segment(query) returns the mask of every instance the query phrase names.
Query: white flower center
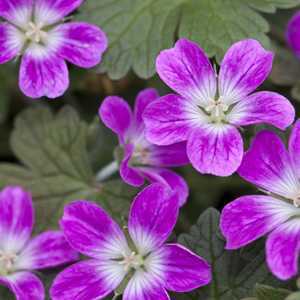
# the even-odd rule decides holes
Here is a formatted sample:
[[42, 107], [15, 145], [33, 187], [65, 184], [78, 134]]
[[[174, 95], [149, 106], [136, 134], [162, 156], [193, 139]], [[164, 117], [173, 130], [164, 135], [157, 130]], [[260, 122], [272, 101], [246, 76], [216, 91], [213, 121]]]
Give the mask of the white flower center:
[[136, 146], [133, 154], [132, 159], [133, 164], [140, 164], [144, 165], [147, 164], [149, 154], [149, 150], [147, 148]]
[[27, 26], [27, 28], [25, 32], [25, 35], [27, 39], [35, 43], [39, 43], [44, 42], [47, 38], [47, 32], [42, 30], [42, 26], [40, 25], [38, 25], [32, 22], [29, 22]]
[[14, 253], [8, 253], [1, 250], [0, 251], [0, 274], [2, 275], [6, 275], [14, 271], [14, 265], [16, 261], [17, 257], [18, 256]]
[[136, 270], [143, 267], [145, 262], [144, 263], [144, 258], [139, 254], [133, 251], [130, 255], [124, 256], [124, 257], [120, 262], [119, 260], [119, 264], [124, 266], [124, 270], [127, 272], [131, 270], [132, 269]]
[[205, 107], [205, 111], [208, 113], [210, 117], [213, 122], [219, 123], [226, 120], [225, 114], [229, 108], [229, 106], [222, 101], [222, 99], [215, 100], [213, 99], [209, 101], [209, 104]]

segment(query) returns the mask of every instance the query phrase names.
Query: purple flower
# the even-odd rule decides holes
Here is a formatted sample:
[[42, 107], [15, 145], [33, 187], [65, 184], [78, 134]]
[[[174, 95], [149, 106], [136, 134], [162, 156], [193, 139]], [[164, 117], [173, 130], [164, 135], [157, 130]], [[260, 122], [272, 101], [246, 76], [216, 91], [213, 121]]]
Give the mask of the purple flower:
[[55, 98], [60, 96], [65, 92], [69, 85], [69, 79], [66, 61], [84, 68], [89, 68], [95, 66], [101, 61], [101, 57], [107, 46], [107, 40], [105, 35], [98, 27], [82, 22], [73, 22], [62, 24], [63, 18], [80, 6], [84, 0], [0, 0], [0, 17], [4, 18], [6, 22], [0, 24], [0, 64], [6, 63], [18, 56], [22, 56], [19, 77], [19, 85], [24, 94], [33, 98], [38, 98], [44, 96], [51, 98]]
[[155, 183], [143, 190], [134, 200], [129, 214], [128, 231], [126, 236], [117, 224], [99, 206], [87, 201], [76, 201], [66, 206], [61, 222], [61, 226], [67, 239], [74, 249], [91, 258], [75, 264], [69, 267], [57, 276], [50, 291], [53, 300], [70, 300], [77, 299], [84, 300], [101, 299], [108, 295], [114, 290], [123, 295], [123, 300], [166, 300], [170, 299], [166, 291], [187, 292], [209, 283], [211, 279], [211, 271], [207, 262], [179, 244], [165, 244], [175, 225], [178, 215], [179, 208], [178, 203], [178, 197], [163, 185]]
[[300, 142], [300, 121], [297, 121], [290, 136], [288, 151], [280, 139], [275, 133], [268, 131], [261, 131], [255, 138], [250, 149], [245, 155], [244, 159], [238, 171], [239, 175], [246, 180], [256, 185], [262, 190], [266, 192], [268, 196], [262, 195], [243, 196], [225, 206], [222, 213], [221, 220], [221, 228], [223, 233], [227, 240], [227, 249], [236, 249], [246, 245], [259, 238], [268, 234], [266, 245], [266, 250], [267, 262], [273, 274], [284, 281], [297, 274], [298, 268], [298, 259], [300, 251]]
[[145, 137], [145, 126], [142, 117], [143, 112], [148, 105], [159, 97], [158, 92], [154, 89], [146, 89], [138, 94], [133, 114], [127, 102], [121, 98], [115, 96], [106, 98], [103, 102], [99, 110], [100, 117], [104, 124], [118, 135], [120, 147], [116, 151], [117, 158], [120, 162], [120, 175], [125, 182], [134, 186], [143, 186], [145, 178], [152, 182], [158, 182], [166, 184], [178, 192], [181, 204], [185, 202], [188, 196], [188, 188], [184, 179], [171, 170], [166, 169], [166, 167], [179, 166], [189, 163], [188, 159], [186, 155], [186, 143], [179, 143], [168, 146], [157, 146], [147, 141]]
[[287, 29], [286, 36], [288, 43], [296, 55], [300, 58], [300, 11], [298, 11], [291, 19], [289, 22]]
[[263, 91], [251, 94], [266, 78], [271, 71], [273, 57], [272, 53], [267, 51], [255, 40], [246, 40], [236, 43], [228, 50], [223, 59], [218, 77], [209, 60], [198, 45], [186, 39], [180, 39], [173, 48], [161, 52], [157, 59], [156, 65], [157, 71], [162, 80], [178, 94], [170, 94], [162, 97], [148, 106], [144, 114], [144, 118], [146, 126], [146, 137], [152, 142], [159, 145], [168, 145], [178, 142], [187, 141], [187, 154], [192, 164], [199, 172], [212, 174], [220, 176], [227, 176], [236, 171], [240, 164], [243, 156], [243, 140], [238, 130], [239, 126], [260, 123], [268, 123], [283, 130], [293, 122], [295, 113], [293, 107], [286, 98], [276, 93]]
[[7, 187], [0, 192], [0, 284], [7, 286], [15, 295], [18, 300], [44, 300], [45, 294], [43, 284], [33, 272], [37, 270], [53, 267], [70, 262], [75, 261], [78, 257], [77, 253], [71, 248], [60, 231], [48, 231], [41, 234], [30, 240], [30, 236], [32, 231], [34, 220], [34, 213], [31, 196], [20, 187]]

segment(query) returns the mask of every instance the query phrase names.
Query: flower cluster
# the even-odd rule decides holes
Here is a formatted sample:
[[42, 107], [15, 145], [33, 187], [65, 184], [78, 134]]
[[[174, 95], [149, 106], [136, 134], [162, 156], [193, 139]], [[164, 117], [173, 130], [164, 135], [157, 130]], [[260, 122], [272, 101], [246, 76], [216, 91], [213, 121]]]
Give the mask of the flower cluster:
[[[45, 296], [44, 286], [34, 271], [71, 264], [56, 276], [50, 290], [52, 300], [91, 300], [102, 299], [114, 292], [116, 298], [121, 294], [124, 300], [169, 300], [168, 292], [188, 292], [210, 283], [212, 275], [211, 267], [205, 260], [179, 244], [167, 242], [174, 228], [181, 208], [188, 198], [188, 187], [184, 179], [170, 168], [190, 164], [201, 173], [227, 177], [236, 172], [244, 179], [256, 185], [266, 195], [251, 195], [243, 196], [226, 205], [221, 214], [221, 230], [227, 242], [226, 249], [238, 249], [267, 234], [266, 246], [267, 262], [273, 274], [284, 281], [298, 274], [298, 259], [300, 251], [300, 119], [294, 124], [287, 149], [278, 135], [269, 130], [263, 130], [256, 135], [249, 149], [244, 154], [244, 145], [240, 130], [242, 126], [264, 123], [285, 131], [295, 120], [295, 111], [288, 99], [275, 92], [256, 90], [268, 76], [272, 68], [273, 54], [263, 48], [258, 41], [250, 39], [237, 42], [228, 49], [217, 72], [204, 52], [197, 44], [186, 39], [180, 39], [173, 48], [162, 51], [157, 57], [156, 66], [158, 76], [175, 92], [161, 97], [155, 89], [149, 88], [138, 93], [133, 112], [125, 100], [117, 96], [110, 96], [104, 99], [99, 109], [100, 120], [118, 136], [119, 143], [115, 150], [113, 166], [118, 169], [122, 179], [131, 186], [142, 187], [146, 181], [150, 184], [136, 196], [131, 205], [127, 227], [121, 228], [98, 204], [85, 200], [77, 200], [66, 205], [60, 223], [60, 230], [43, 232], [30, 240], [34, 219], [32, 196], [21, 187], [9, 186], [0, 191], [0, 283], [10, 289], [18, 300], [43, 300]], [[45, 96], [53, 98], [63, 95], [69, 84], [66, 60], [85, 69], [98, 65], [107, 46], [107, 38], [100, 28], [83, 22], [65, 22], [64, 18], [81, 5], [84, 0], [0, 0], [0, 15], [5, 21], [0, 24], [0, 65], [21, 55], [19, 82], [21, 90], [28, 96], [34, 98]], [[287, 40], [294, 51], [300, 58], [300, 13], [296, 13], [288, 25]], [[79, 262], [80, 254], [88, 258]]]
[[19, 56], [22, 56], [19, 75], [19, 85], [24, 94], [32, 98], [38, 98], [44, 96], [51, 98], [55, 98], [61, 96], [67, 89], [69, 85], [69, 79], [66, 61], [84, 68], [90, 68], [100, 63], [102, 54], [107, 49], [107, 39], [105, 34], [96, 26], [82, 22], [74, 22], [62, 23], [64, 17], [68, 15], [80, 6], [84, 0], [0, 0], [0, 16], [6, 21], [0, 24], [0, 64], [5, 63]]

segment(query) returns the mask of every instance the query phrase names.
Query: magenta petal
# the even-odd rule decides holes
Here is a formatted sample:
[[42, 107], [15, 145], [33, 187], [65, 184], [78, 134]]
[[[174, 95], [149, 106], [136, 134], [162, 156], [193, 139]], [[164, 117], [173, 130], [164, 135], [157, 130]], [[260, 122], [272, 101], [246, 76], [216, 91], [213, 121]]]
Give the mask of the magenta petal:
[[300, 57], [300, 11], [298, 11], [290, 20], [287, 28], [286, 37], [289, 44], [292, 49], [297, 56]]
[[228, 204], [224, 208], [221, 215], [220, 228], [227, 241], [226, 248], [229, 249], [236, 249], [246, 245], [266, 234], [297, 213], [297, 209], [293, 205], [268, 196], [255, 195], [251, 196], [243, 196]]
[[21, 51], [24, 44], [24, 41], [22, 37], [22, 33], [15, 27], [9, 24], [3, 23], [1, 24], [0, 25], [0, 64], [6, 63], [16, 57]]
[[243, 161], [238, 171], [239, 175], [246, 180], [270, 192], [292, 199], [298, 194], [300, 186], [297, 176], [293, 168], [289, 155], [283, 143], [275, 133], [268, 131], [262, 131], [257, 134], [251, 146], [250, 150], [247, 151], [244, 156]]
[[67, 23], [57, 26], [50, 34], [49, 39], [52, 33], [53, 37], [58, 36], [60, 41], [61, 46], [57, 50], [57, 54], [66, 60], [78, 66], [85, 68], [90, 68], [95, 66], [100, 63], [103, 53], [107, 47], [107, 38], [104, 32], [97, 26], [81, 22], [70, 22], [72, 23]]
[[243, 155], [243, 140], [238, 131], [235, 127], [228, 125], [217, 125], [211, 124], [198, 129], [195, 129], [190, 136], [187, 145], [187, 154], [194, 168], [201, 173], [207, 174], [211, 174], [219, 176], [228, 176], [234, 173], [240, 165]]
[[26, 26], [30, 20], [32, 12], [33, 4], [33, 0], [0, 0], [0, 16], [14, 24], [20, 27]]
[[179, 207], [177, 196], [169, 190], [170, 189], [161, 184], [156, 183], [147, 187], [141, 192], [136, 197], [134, 200], [130, 210], [128, 227], [130, 235], [135, 244], [140, 252], [138, 253], [146, 254], [162, 245], [169, 236], [173, 229], [177, 220]]
[[56, 277], [50, 290], [51, 300], [95, 300], [101, 299], [110, 294], [121, 282], [124, 277], [124, 273], [116, 271], [117, 269], [104, 262], [96, 260], [87, 260], [75, 264], [67, 268]]
[[144, 184], [144, 178], [141, 173], [139, 169], [140, 168], [131, 167], [130, 165], [130, 161], [132, 157], [134, 149], [134, 146], [131, 144], [127, 144], [124, 148], [124, 158], [121, 163], [120, 166], [120, 175], [125, 182], [133, 186], [138, 187]]
[[99, 109], [99, 114], [100, 118], [105, 125], [118, 135], [121, 143], [125, 143], [126, 135], [131, 125], [132, 119], [132, 114], [131, 109], [127, 102], [123, 99], [119, 97], [115, 96], [111, 96], [105, 98], [101, 105]]
[[219, 84], [220, 96], [229, 104], [242, 100], [246, 96], [257, 88], [267, 77], [271, 71], [273, 58], [272, 52], [266, 51], [257, 40], [247, 39], [236, 43], [227, 51], [221, 64], [219, 79]]
[[123, 295], [123, 300], [170, 300], [170, 298], [166, 291], [163, 287], [161, 280], [154, 275], [148, 272], [137, 271], [128, 283]]
[[144, 124], [143, 119], [143, 114], [145, 109], [150, 103], [159, 98], [159, 95], [156, 89], [151, 88], [147, 88], [139, 93], [136, 99], [135, 104], [134, 113], [135, 121], [137, 129], [142, 129]]
[[293, 163], [295, 172], [297, 172], [298, 178], [300, 178], [300, 120], [296, 120], [298, 121], [294, 124], [289, 140], [289, 149], [290, 157]]
[[188, 292], [207, 284], [210, 283], [212, 275], [210, 266], [205, 260], [184, 247], [178, 244], [166, 244], [161, 251], [164, 253], [164, 262], [165, 268], [164, 272], [166, 277], [165, 280], [165, 288], [168, 290], [178, 292]]
[[88, 256], [96, 258], [117, 258], [122, 257], [122, 252], [126, 252], [128, 248], [125, 236], [117, 223], [111, 219], [111, 217], [102, 209], [95, 204], [94, 203], [82, 200], [83, 201], [76, 201], [66, 206], [64, 212], [63, 218], [60, 222], [62, 229], [67, 240], [74, 249]]
[[209, 100], [214, 98], [216, 91], [216, 76], [213, 68], [209, 60], [201, 48], [195, 43], [186, 39], [181, 39], [175, 43], [175, 48], [168, 49], [163, 51], [158, 55], [156, 63], [156, 70], [162, 80], [170, 87], [181, 95], [187, 98], [198, 102], [198, 104], [206, 104]]
[[270, 234], [267, 240], [266, 248], [267, 254], [267, 263], [273, 274], [282, 280], [286, 280], [296, 275], [298, 271], [298, 261], [300, 249], [300, 228], [299, 219], [295, 219], [287, 222], [281, 225]]
[[72, 262], [78, 259], [79, 255], [70, 246], [64, 236], [62, 232], [56, 231], [49, 231], [41, 234], [36, 237], [29, 242], [21, 253], [17, 264], [19, 269], [42, 269], [51, 267], [55, 267], [60, 265]]
[[33, 98], [39, 98], [46, 95], [49, 98], [56, 98], [60, 96], [65, 92], [69, 85], [69, 78], [67, 66], [64, 60], [54, 54], [49, 52], [46, 49], [36, 45], [35, 48], [28, 48], [22, 58], [19, 77], [19, 84], [22, 91], [26, 96]]
[[201, 116], [200, 110], [195, 109], [194, 105], [187, 100], [175, 94], [171, 94], [160, 98], [148, 105], [144, 113], [144, 120], [146, 127], [146, 136], [148, 140], [157, 145], [170, 145], [179, 142], [186, 141], [191, 131], [196, 125]]
[[180, 166], [188, 164], [189, 162], [186, 151], [186, 143], [184, 142], [174, 144], [165, 146], [154, 146], [156, 145], [151, 146], [151, 151], [149, 159], [148, 157], [149, 162], [152, 166], [171, 167]]
[[35, 9], [34, 18], [37, 24], [50, 25], [60, 21], [66, 16], [72, 12], [76, 9], [82, 4], [84, 0], [50, 0], [52, 1], [46, 0], [36, 0], [35, 3]]
[[17, 300], [45, 300], [45, 293], [43, 285], [39, 278], [35, 275], [29, 272], [18, 272], [8, 276], [0, 277], [0, 283], [8, 287], [15, 295]]
[[293, 123], [295, 116], [295, 110], [292, 104], [284, 97], [279, 94], [272, 92], [258, 92], [249, 96], [242, 100], [234, 106], [232, 110], [228, 116], [228, 121], [236, 126], [256, 124], [259, 123], [265, 123], [270, 124], [278, 128], [283, 130]]
[[187, 200], [189, 192], [188, 186], [185, 180], [175, 172], [172, 171], [167, 169], [157, 168], [142, 168], [143, 173], [150, 182], [155, 183], [160, 183], [165, 185], [170, 188], [176, 194], [178, 198], [179, 204], [181, 206], [185, 204]]
[[23, 247], [28, 240], [31, 234], [34, 221], [34, 216], [31, 195], [25, 191], [20, 187], [7, 187], [1, 191], [0, 196], [0, 249], [5, 250], [19, 252]]

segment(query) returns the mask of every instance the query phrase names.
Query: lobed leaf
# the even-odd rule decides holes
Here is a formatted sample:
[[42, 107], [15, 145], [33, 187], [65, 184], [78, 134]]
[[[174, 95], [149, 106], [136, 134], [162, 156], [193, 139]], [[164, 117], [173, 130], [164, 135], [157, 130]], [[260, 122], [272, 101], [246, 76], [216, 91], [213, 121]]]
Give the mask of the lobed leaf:
[[[215, 208], [209, 208], [200, 216], [196, 224], [191, 228], [190, 233], [179, 235], [179, 242], [191, 249], [199, 255], [205, 258], [211, 264], [213, 277], [211, 284], [207, 287], [203, 287], [185, 298], [185, 299], [210, 300], [240, 300], [241, 298], [253, 296], [253, 292], [254, 286], [258, 283], [271, 283], [276, 284], [277, 280], [271, 275], [265, 263], [264, 252], [264, 248], [258, 246], [258, 249], [251, 247], [251, 253], [245, 255], [244, 251], [225, 251], [225, 242], [219, 229], [219, 222], [220, 214]], [[252, 251], [256, 251], [255, 255]]]
[[155, 74], [155, 59], [160, 50], [171, 47], [177, 36], [191, 39], [199, 43], [210, 57], [216, 57], [219, 62], [227, 49], [235, 41], [247, 38], [253, 38], [262, 42], [265, 46], [269, 47], [269, 40], [266, 34], [269, 30], [268, 22], [259, 12], [274, 13], [277, 8], [291, 8], [300, 4], [300, 0], [116, 0], [88, 0], [82, 7], [76, 19], [92, 22], [100, 26], [107, 33], [109, 40], [109, 48], [98, 70], [100, 72], [107, 72], [111, 79], [118, 79], [123, 77], [132, 69], [139, 77], [148, 78]]
[[17, 117], [11, 139], [11, 148], [23, 166], [10, 163], [0, 163], [0, 187], [14, 184], [23, 186], [32, 192], [36, 210], [36, 231], [41, 231], [52, 227], [56, 228], [65, 204], [73, 200], [84, 199], [95, 201], [115, 217], [120, 220], [126, 217], [130, 202], [134, 194], [134, 190], [118, 180], [105, 183], [97, 183], [95, 179], [88, 155], [87, 146], [88, 135], [87, 124], [81, 120], [75, 110], [70, 107], [66, 106], [55, 116], [47, 106], [37, 106], [26, 110]]
[[291, 294], [291, 292], [287, 290], [283, 289], [274, 288], [266, 285], [257, 285], [255, 289], [255, 293], [257, 298], [257, 300], [271, 300], [269, 299], [276, 300], [285, 300], [287, 296]]

